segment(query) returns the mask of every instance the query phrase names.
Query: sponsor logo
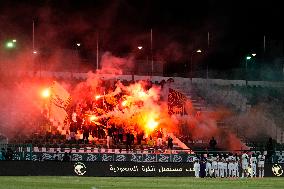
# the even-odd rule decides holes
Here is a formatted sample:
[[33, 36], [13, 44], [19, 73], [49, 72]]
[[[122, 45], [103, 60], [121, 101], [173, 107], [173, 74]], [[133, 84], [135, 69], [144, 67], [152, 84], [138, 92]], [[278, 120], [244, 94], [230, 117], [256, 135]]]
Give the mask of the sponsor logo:
[[76, 162], [74, 165], [74, 171], [77, 175], [81, 176], [85, 174], [86, 172], [86, 167], [84, 163], [80, 162]]
[[282, 165], [276, 164], [275, 163], [272, 167], [272, 171], [275, 176], [279, 176], [278, 177], [283, 175], [283, 170], [281, 166]]

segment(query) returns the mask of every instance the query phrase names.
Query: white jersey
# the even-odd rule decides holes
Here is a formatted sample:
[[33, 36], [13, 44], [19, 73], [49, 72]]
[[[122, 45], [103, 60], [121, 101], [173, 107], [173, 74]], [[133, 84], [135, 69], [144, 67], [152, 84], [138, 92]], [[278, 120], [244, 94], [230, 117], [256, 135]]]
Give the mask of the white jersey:
[[212, 159], [212, 168], [214, 169], [218, 169], [217, 160], [216, 156], [215, 158], [214, 156]]
[[199, 177], [200, 165], [198, 161], [195, 161], [194, 166], [195, 177]]
[[227, 169], [228, 167], [228, 163], [224, 161], [223, 162], [222, 167], [223, 169]]
[[228, 163], [234, 163], [235, 159], [234, 156], [229, 156], [227, 159]]
[[223, 164], [222, 160], [219, 160], [217, 163], [218, 170], [219, 169], [223, 169]]
[[195, 157], [193, 157], [193, 162], [194, 162], [198, 161], [199, 163], [199, 158]]
[[245, 153], [241, 156], [242, 164], [246, 164], [247, 166], [249, 158], [247, 154]]
[[265, 155], [259, 155], [258, 158], [258, 164], [264, 164], [265, 160]]
[[257, 158], [255, 157], [251, 157], [250, 160], [250, 164], [252, 165], [257, 163]]

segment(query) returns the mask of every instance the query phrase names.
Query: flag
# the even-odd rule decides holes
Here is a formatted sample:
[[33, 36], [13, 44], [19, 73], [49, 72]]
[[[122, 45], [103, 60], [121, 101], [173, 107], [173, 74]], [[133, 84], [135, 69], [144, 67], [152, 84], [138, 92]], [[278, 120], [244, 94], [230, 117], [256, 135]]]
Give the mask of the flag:
[[72, 99], [70, 95], [64, 87], [63, 87], [58, 83], [55, 81], [54, 81], [52, 86], [51, 87], [50, 107], [49, 110], [49, 118], [53, 125], [53, 126], [57, 127], [57, 130], [62, 132], [62, 134], [66, 133], [66, 129], [64, 127], [68, 119], [68, 115], [67, 111], [68, 107], [70, 104]]
[[184, 106], [185, 102], [187, 99], [187, 97], [183, 94], [177, 91], [170, 88], [169, 87], [168, 102], [168, 112], [170, 115], [175, 114], [184, 114]]

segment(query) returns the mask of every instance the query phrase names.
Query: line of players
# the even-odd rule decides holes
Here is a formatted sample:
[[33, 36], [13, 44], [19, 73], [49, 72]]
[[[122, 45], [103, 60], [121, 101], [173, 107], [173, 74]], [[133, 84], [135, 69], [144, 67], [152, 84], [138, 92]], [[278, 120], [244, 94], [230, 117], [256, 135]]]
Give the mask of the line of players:
[[255, 154], [248, 155], [246, 151], [241, 155], [234, 154], [224, 155], [221, 154], [216, 156], [204, 157], [199, 158], [197, 157], [194, 158], [194, 163], [195, 177], [222, 177], [220, 178], [229, 177], [240, 177], [240, 171], [242, 178], [247, 177], [257, 177], [257, 166], [259, 171], [258, 177], [264, 177], [264, 169], [265, 157], [264, 153], [258, 154], [258, 156]]

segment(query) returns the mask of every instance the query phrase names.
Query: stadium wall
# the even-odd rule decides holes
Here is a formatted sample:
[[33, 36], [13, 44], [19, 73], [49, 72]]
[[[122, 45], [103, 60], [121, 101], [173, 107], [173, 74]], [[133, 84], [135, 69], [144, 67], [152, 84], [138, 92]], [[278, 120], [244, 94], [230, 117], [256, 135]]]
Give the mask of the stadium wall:
[[[0, 176], [92, 176], [115, 177], [165, 177], [193, 177], [194, 175], [193, 163], [153, 163], [115, 162], [61, 162], [51, 161], [43, 162], [21, 161], [0, 161]], [[265, 177], [284, 177], [283, 170], [284, 164], [265, 164]]]

